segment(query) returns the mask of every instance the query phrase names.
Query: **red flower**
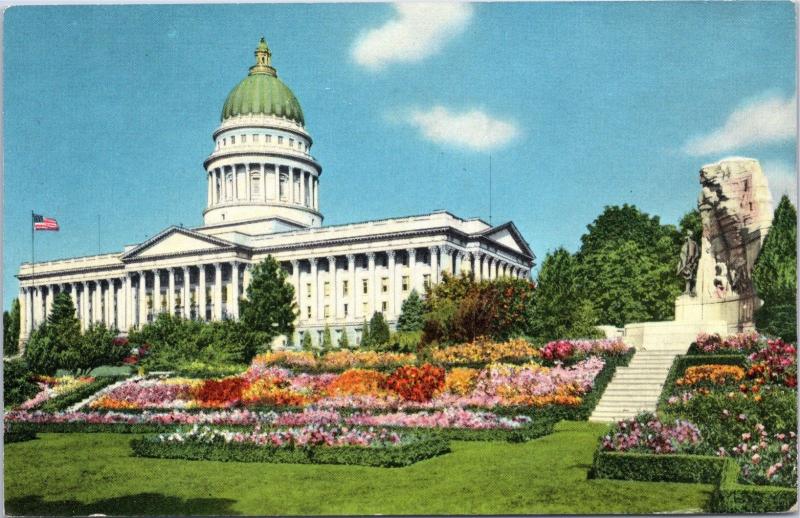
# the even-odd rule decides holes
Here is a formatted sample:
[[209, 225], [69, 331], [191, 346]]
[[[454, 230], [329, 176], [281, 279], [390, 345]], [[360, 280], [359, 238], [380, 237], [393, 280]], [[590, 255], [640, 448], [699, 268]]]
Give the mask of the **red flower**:
[[430, 400], [436, 392], [444, 386], [445, 378], [445, 370], [440, 367], [436, 367], [429, 364], [425, 364], [420, 367], [409, 365], [398, 368], [387, 378], [384, 384], [385, 388], [395, 392], [404, 399], [417, 402], [424, 402]]

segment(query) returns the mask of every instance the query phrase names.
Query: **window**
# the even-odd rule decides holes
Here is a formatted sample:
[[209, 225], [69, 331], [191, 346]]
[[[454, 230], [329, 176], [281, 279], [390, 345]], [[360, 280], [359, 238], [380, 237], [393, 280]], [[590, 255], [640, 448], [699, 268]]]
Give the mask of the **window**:
[[260, 173], [253, 173], [251, 176], [251, 186], [252, 194], [256, 197], [260, 195], [261, 188], [260, 185]]
[[389, 278], [384, 276], [381, 280], [381, 290], [384, 294], [388, 292], [389, 284]]
[[306, 318], [310, 319], [311, 317], [311, 306], [307, 306], [306, 317]]
[[227, 200], [232, 198], [233, 190], [233, 173], [231, 172], [227, 172], [226, 175], [226, 196]]
[[290, 138], [289, 139], [289, 146], [293, 148], [294, 146], [294, 139]]
[[221, 184], [220, 178], [215, 175], [215, 180], [216, 198], [217, 202], [220, 198]]
[[288, 175], [285, 173], [280, 173], [279, 198], [285, 202], [288, 198], [287, 188], [288, 180]]
[[343, 310], [344, 314], [345, 317], [349, 316], [348, 306], [349, 305], [345, 303], [343, 306]]
[[323, 342], [323, 332], [325, 331], [319, 330], [318, 329], [317, 335], [318, 333], [318, 338], [317, 343], [320, 344]]
[[282, 136], [278, 136], [278, 144], [281, 145], [283, 144], [284, 137]]
[[311, 298], [311, 283], [306, 283], [306, 296], [307, 298]]
[[402, 279], [402, 290], [403, 292], [407, 292], [409, 289], [409, 276], [403, 276]]
[[384, 313], [388, 311], [388, 303], [387, 301], [383, 301], [382, 304], [382, 312]]
[[235, 138], [235, 136], [231, 136], [231, 144], [234, 145], [236, 143]]
[[223, 141], [223, 146], [227, 145], [227, 139], [225, 138], [223, 138], [222, 143]]
[[430, 287], [431, 285], [431, 275], [429, 274], [424, 274], [423, 279], [423, 283], [426, 288]]
[[328, 297], [329, 295], [330, 297], [330, 283], [329, 281], [325, 281], [323, 287], [324, 285], [324, 296]]
[[329, 318], [330, 316], [330, 305], [325, 305], [324, 308], [324, 318]]
[[362, 293], [364, 294], [368, 294], [368, 281], [367, 279], [363, 279], [362, 282]]
[[254, 143], [256, 143], [260, 140], [258, 139], [259, 135], [257, 134], [253, 134], [252, 137], [252, 142]]
[[343, 296], [347, 296], [349, 292], [349, 287], [348, 280], [343, 280], [342, 283], [342, 294]]
[[219, 149], [221, 145], [221, 143], [219, 139], [217, 139], [216, 144], [216, 149]]
[[245, 135], [241, 135], [241, 141], [243, 144], [247, 142], [247, 136]]
[[362, 314], [366, 317], [368, 313], [368, 304], [367, 302], [363, 302], [362, 305]]
[[271, 135], [265, 135], [265, 142], [269, 144], [270, 142], [271, 144]]

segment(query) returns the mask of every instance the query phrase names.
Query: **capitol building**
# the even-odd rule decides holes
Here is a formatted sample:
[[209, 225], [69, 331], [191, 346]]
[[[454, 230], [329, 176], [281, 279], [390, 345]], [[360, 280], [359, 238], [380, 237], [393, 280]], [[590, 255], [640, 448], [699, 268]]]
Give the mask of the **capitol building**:
[[439, 281], [444, 273], [470, 272], [478, 280], [505, 276], [529, 278], [535, 255], [512, 221], [495, 227], [479, 219], [462, 219], [446, 211], [324, 227], [321, 206], [322, 165], [310, 154], [313, 143], [299, 102], [271, 65], [271, 51], [263, 38], [255, 51], [256, 59], [247, 76], [232, 89], [223, 105], [220, 124], [213, 134], [213, 149], [202, 165], [208, 190], [202, 226], [190, 229], [172, 225], [139, 244], [127, 246], [120, 252], [20, 265], [21, 340], [46, 319], [56, 293], [70, 294], [83, 329], [97, 321], [126, 332], [153, 320], [161, 312], [202, 320], [237, 319], [240, 299], [245, 296], [252, 266], [271, 255], [286, 271], [295, 291], [298, 312], [295, 336], [280, 338], [285, 345], [300, 344], [304, 333], [311, 333], [312, 341], [318, 344], [327, 325], [335, 342], [345, 332], [352, 344], [359, 343], [363, 324], [375, 311], [382, 312], [392, 327], [396, 322], [403, 302], [413, 289], [423, 294], [425, 286]]

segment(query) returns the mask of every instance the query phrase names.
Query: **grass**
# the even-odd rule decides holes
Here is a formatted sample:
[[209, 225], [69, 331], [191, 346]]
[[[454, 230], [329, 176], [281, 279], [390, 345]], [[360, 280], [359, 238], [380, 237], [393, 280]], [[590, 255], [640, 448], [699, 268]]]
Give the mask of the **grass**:
[[665, 511], [699, 511], [706, 508], [713, 486], [697, 484], [657, 483], [586, 479], [599, 434], [607, 428], [603, 424], [561, 422], [553, 434], [527, 443], [485, 442], [452, 442], [453, 453], [401, 468], [372, 468], [355, 466], [262, 464], [132, 458], [129, 446], [130, 434], [40, 434], [38, 440], [6, 445], [5, 456], [6, 512], [11, 514], [84, 515], [96, 513], [133, 515], [218, 514], [230, 515], [321, 514], [553, 514], [632, 513], [641, 514]]

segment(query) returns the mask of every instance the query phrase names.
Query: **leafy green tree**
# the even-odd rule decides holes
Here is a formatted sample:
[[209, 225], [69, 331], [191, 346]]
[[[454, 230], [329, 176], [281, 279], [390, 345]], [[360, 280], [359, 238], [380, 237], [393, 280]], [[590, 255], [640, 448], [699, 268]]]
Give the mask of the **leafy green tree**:
[[349, 341], [348, 334], [346, 329], [343, 329], [338, 341], [338, 345], [340, 349], [349, 349], [350, 346]]
[[674, 316], [674, 300], [680, 293], [680, 286], [675, 275], [671, 252], [674, 247], [670, 236], [663, 236], [646, 248], [633, 241], [612, 243], [584, 257], [579, 265], [580, 293], [593, 304], [600, 323], [621, 327], [628, 323], [635, 322], [669, 320]]
[[247, 298], [240, 301], [240, 309], [241, 321], [248, 326], [250, 330], [264, 333], [268, 341], [279, 335], [290, 336], [293, 332], [297, 310], [294, 300], [294, 289], [287, 279], [287, 274], [272, 256], [268, 256], [254, 267], [247, 290]]
[[326, 353], [333, 349], [331, 332], [330, 327], [326, 325], [323, 332], [323, 337], [321, 347], [323, 352]]
[[559, 248], [553, 252], [546, 255], [539, 270], [536, 290], [533, 296], [529, 329], [530, 335], [538, 341], [544, 342], [562, 338], [573, 338], [592, 337], [597, 335], [595, 328], [597, 316], [590, 301], [582, 299], [579, 288], [578, 277], [578, 263], [574, 256], [563, 248]]
[[103, 323], [92, 325], [86, 330], [77, 349], [66, 355], [67, 361], [61, 366], [77, 373], [88, 374], [93, 368], [105, 365], [117, 365], [129, 354], [129, 348], [115, 345], [114, 340], [117, 334], [115, 330], [108, 329]]
[[772, 225], [753, 268], [752, 277], [756, 292], [765, 304], [756, 312], [756, 326], [762, 332], [779, 337], [792, 342], [796, 342], [796, 294], [797, 290], [796, 253], [797, 240], [796, 217], [796, 210], [787, 196], [783, 195], [774, 214]]
[[20, 306], [19, 301], [16, 297], [12, 303], [11, 311], [3, 313], [4, 345], [4, 356], [10, 356], [18, 353], [19, 349], [20, 319]]
[[54, 297], [50, 315], [45, 322], [31, 334], [25, 348], [25, 359], [30, 369], [35, 373], [51, 375], [59, 368], [72, 368], [77, 362], [76, 358], [82, 345], [82, 338], [79, 322], [75, 315], [75, 308], [69, 295], [65, 293], [60, 293]]
[[370, 344], [372, 347], [384, 345], [389, 341], [390, 335], [389, 327], [382, 313], [375, 311], [371, 319], [369, 325], [369, 330]]
[[674, 272], [680, 253], [681, 235], [673, 225], [661, 225], [658, 216], [650, 216], [631, 205], [609, 207], [591, 224], [587, 226], [588, 233], [581, 237], [582, 246], [577, 255], [580, 298], [591, 301], [600, 324], [624, 325], [631, 322], [659, 320], [670, 320], [674, 315], [674, 300], [681, 292], [681, 279]]
[[372, 344], [372, 340], [370, 334], [369, 324], [365, 319], [362, 325], [362, 334], [360, 344], [359, 344], [361, 348], [369, 348]]
[[397, 331], [421, 331], [424, 325], [425, 303], [414, 288], [406, 300], [402, 303], [400, 316], [398, 318]]
[[302, 350], [308, 352], [314, 351], [313, 350], [313, 346], [310, 332], [307, 331], [303, 333], [302, 346]]
[[32, 373], [24, 359], [20, 358], [3, 361], [3, 384], [4, 386], [3, 397], [5, 405], [16, 405], [20, 404], [36, 395], [40, 390], [38, 386], [32, 379]]

